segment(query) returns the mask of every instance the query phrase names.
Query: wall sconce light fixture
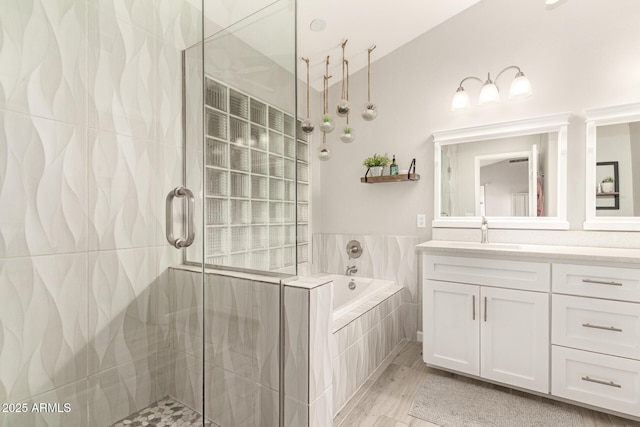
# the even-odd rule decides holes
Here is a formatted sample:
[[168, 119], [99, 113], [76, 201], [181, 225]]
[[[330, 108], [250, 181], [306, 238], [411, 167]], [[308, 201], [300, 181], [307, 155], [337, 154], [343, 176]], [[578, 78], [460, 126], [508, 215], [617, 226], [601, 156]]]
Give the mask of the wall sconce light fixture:
[[508, 70], [513, 69], [517, 70], [515, 77], [511, 84], [509, 94], [510, 99], [524, 98], [531, 95], [531, 86], [528, 79], [518, 66], [508, 66], [499, 72], [494, 83], [491, 79], [489, 73], [486, 81], [483, 82], [480, 78], [473, 76], [466, 77], [461, 82], [452, 100], [451, 107], [453, 111], [469, 108], [471, 103], [469, 96], [463, 87], [463, 83], [468, 80], [476, 80], [483, 84], [480, 93], [478, 103], [481, 105], [500, 101], [500, 94], [497, 85], [498, 80], [503, 73]]

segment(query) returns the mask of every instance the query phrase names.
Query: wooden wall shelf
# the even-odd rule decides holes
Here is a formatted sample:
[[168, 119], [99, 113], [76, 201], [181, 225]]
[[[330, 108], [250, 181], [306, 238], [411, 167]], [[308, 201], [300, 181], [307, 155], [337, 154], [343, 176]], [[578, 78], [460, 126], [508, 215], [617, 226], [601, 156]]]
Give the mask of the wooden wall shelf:
[[360, 177], [361, 183], [372, 183], [391, 182], [414, 181], [420, 180], [420, 175], [414, 173], [410, 174], [406, 174], [390, 176], [370, 177]]

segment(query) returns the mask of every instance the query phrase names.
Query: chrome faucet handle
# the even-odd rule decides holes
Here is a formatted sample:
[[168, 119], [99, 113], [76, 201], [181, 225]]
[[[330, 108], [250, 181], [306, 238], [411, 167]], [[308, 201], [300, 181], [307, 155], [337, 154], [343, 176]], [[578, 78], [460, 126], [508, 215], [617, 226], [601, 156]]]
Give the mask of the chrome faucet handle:
[[481, 243], [489, 243], [488, 238], [488, 227], [489, 229], [488, 222], [485, 216], [483, 214], [481, 224], [480, 230], [481, 228]]

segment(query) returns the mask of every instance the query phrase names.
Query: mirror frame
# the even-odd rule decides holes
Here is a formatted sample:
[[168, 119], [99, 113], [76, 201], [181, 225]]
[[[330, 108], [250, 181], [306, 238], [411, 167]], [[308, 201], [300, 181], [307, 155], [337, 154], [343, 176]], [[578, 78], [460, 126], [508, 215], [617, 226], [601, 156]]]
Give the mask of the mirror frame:
[[476, 142], [486, 140], [554, 132], [558, 134], [557, 149], [557, 215], [553, 217], [487, 217], [491, 228], [516, 229], [549, 229], [562, 230], [569, 229], [569, 224], [566, 217], [567, 169], [567, 137], [570, 113], [563, 113], [546, 116], [438, 132], [433, 133], [434, 147], [434, 218], [432, 222], [432, 228], [479, 228], [481, 224], [481, 217], [477, 216], [444, 217], [440, 215], [441, 211], [441, 148], [446, 145]]
[[640, 121], [640, 103], [635, 103], [585, 110], [586, 122], [586, 139], [585, 192], [585, 221], [583, 225], [583, 230], [618, 231], [640, 231], [640, 217], [630, 217], [596, 216], [596, 197], [594, 187], [596, 176], [597, 133], [596, 128], [602, 126], [627, 123]]

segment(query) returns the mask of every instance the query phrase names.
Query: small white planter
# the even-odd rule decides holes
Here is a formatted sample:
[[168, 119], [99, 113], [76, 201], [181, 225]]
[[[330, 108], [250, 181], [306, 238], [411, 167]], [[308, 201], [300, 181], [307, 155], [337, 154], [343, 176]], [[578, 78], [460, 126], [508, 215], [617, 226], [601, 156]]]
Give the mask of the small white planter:
[[382, 176], [384, 168], [385, 167], [379, 166], [375, 166], [370, 168], [371, 176], [374, 177], [378, 177]]
[[602, 182], [602, 192], [605, 193], [613, 193], [615, 190], [615, 183], [613, 182]]

